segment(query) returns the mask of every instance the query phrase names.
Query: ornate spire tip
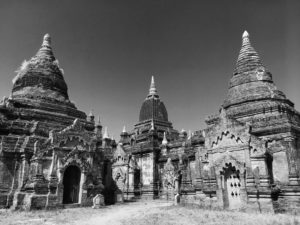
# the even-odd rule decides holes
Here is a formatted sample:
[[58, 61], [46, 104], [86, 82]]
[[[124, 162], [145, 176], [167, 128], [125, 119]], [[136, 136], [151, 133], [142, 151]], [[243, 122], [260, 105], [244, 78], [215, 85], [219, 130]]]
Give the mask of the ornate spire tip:
[[249, 33], [245, 30], [242, 37], [244, 38], [249, 37]]
[[100, 116], [98, 116], [98, 120], [97, 121], [98, 125], [101, 125]]
[[103, 136], [103, 139], [109, 139], [108, 129], [106, 126], [105, 128]]
[[166, 132], [164, 132], [164, 135], [162, 143], [163, 145], [167, 145], [168, 143], [168, 141], [166, 137]]
[[44, 35], [42, 46], [44, 46], [47, 47], [45, 46], [50, 47], [51, 45], [51, 38], [49, 34], [48, 33]]
[[157, 91], [155, 85], [154, 76], [152, 76], [151, 79], [151, 83], [149, 91], [149, 95], [157, 95]]

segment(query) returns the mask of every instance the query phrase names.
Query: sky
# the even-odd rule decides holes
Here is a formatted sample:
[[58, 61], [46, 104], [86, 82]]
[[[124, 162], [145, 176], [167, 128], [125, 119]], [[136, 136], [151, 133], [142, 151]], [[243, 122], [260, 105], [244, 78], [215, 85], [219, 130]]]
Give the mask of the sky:
[[138, 121], [140, 107], [148, 93], [151, 77], [154, 75], [158, 92], [167, 109], [169, 118], [175, 129], [198, 130], [205, 127], [205, 117], [217, 113], [227, 94], [229, 81], [232, 76], [241, 45], [241, 39], [244, 29], [249, 32], [252, 45], [258, 52], [264, 65], [273, 73], [273, 79], [279, 90], [283, 91], [295, 104], [295, 108], [300, 111], [300, 1], [263, 0], [200, 0], [109, 0], [91, 0], [87, 1], [61, 0], [44, 1], [28, 0], [19, 1], [13, 0], [0, 0], [0, 97], [10, 95], [15, 72], [24, 60], [32, 58], [40, 47], [44, 34], [49, 33], [52, 38], [52, 47], [55, 55], [64, 71], [64, 78], [68, 86], [70, 100], [76, 103], [77, 108], [87, 113], [92, 109], [96, 117], [100, 116], [102, 125], [108, 127], [108, 132], [118, 140], [124, 124], [129, 131]]

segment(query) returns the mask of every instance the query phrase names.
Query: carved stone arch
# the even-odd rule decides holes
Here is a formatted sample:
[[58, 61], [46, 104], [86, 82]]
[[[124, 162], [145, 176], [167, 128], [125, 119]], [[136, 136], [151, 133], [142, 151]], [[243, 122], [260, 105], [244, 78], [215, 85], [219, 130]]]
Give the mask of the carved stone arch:
[[62, 193], [63, 195], [62, 203], [64, 204], [77, 203], [80, 201], [80, 191], [82, 188], [82, 171], [78, 164], [74, 163], [73, 163], [66, 165], [63, 171], [63, 178], [60, 182], [60, 183], [63, 187]]
[[233, 156], [229, 154], [226, 154], [220, 157], [216, 160], [214, 162], [212, 166], [216, 168], [217, 171], [222, 171], [225, 166], [226, 168], [228, 163], [229, 163], [233, 166], [240, 171], [240, 173], [244, 174], [246, 170], [245, 163], [240, 161]]
[[221, 199], [219, 200], [223, 201], [224, 208], [235, 209], [240, 209], [247, 198], [247, 194], [245, 190], [246, 183], [245, 182], [245, 178], [246, 172], [245, 163], [240, 161], [231, 155], [227, 153], [216, 160], [213, 164], [215, 168], [216, 176], [217, 180], [217, 184]]
[[89, 163], [85, 160], [79, 157], [75, 157], [70, 157], [66, 159], [62, 160], [63, 165], [59, 168], [62, 175], [62, 178], [67, 167], [73, 165], [79, 167], [82, 173], [87, 173], [91, 171], [91, 167]]
[[273, 184], [274, 184], [273, 168], [273, 156], [271, 152], [267, 149], [266, 153], [265, 154], [265, 161], [267, 169], [267, 173], [268, 173], [270, 179], [270, 183]]
[[[67, 162], [62, 166], [59, 168], [59, 172], [60, 172], [62, 176], [61, 175], [62, 179], [64, 176], [64, 174], [66, 170], [69, 166], [77, 166], [82, 172], [82, 168], [80, 164], [76, 161], [71, 161], [73, 162]], [[63, 182], [61, 181], [64, 179], [60, 180], [60, 182]]]

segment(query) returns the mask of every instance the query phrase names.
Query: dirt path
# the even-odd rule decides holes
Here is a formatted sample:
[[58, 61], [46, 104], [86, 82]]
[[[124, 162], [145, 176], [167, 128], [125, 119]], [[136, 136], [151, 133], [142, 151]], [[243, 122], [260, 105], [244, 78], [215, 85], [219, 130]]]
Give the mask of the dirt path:
[[172, 204], [172, 203], [157, 201], [147, 201], [143, 202], [137, 202], [127, 203], [116, 205], [106, 206], [102, 208], [98, 209], [92, 209], [91, 207], [83, 208], [73, 208], [60, 210], [48, 211], [43, 210], [26, 212], [5, 210], [0, 210], [0, 224], [15, 225], [39, 225], [43, 224], [48, 225], [58, 225], [62, 224], [83, 225], [117, 225], [124, 224], [124, 222], [147, 214], [150, 212], [159, 210], [159, 208], [168, 206]]
[[116, 207], [112, 207], [112, 209], [102, 214], [96, 215], [92, 218], [86, 221], [79, 221], [74, 224], [84, 224], [93, 225], [91, 224], [119, 225], [123, 224], [122, 221], [135, 218], [140, 217], [147, 214], [155, 209], [171, 205], [171, 203], [167, 203], [157, 202], [151, 201], [153, 202], [146, 202], [130, 203], [126, 205], [120, 205]]

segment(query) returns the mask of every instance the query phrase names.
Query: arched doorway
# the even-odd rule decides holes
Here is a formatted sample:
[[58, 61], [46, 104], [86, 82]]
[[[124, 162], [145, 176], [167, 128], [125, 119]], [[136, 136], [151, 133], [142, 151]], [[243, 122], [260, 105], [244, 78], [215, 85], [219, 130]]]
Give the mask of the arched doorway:
[[140, 196], [141, 194], [141, 173], [140, 169], [134, 169], [134, 195], [136, 196]]
[[226, 163], [225, 166], [221, 172], [221, 174], [223, 178], [224, 184], [223, 183], [224, 204], [225, 208], [233, 209], [237, 209], [241, 208], [242, 204], [241, 195], [241, 186], [240, 171], [235, 168], [231, 163]]
[[76, 166], [73, 165], [68, 167], [67, 168], [64, 173], [63, 183], [64, 187], [63, 196], [63, 204], [67, 204], [78, 203], [79, 197], [80, 181], [81, 173], [80, 169]]

